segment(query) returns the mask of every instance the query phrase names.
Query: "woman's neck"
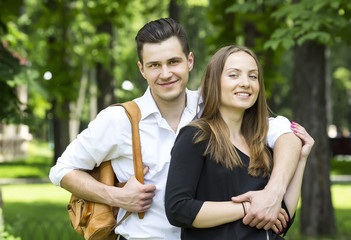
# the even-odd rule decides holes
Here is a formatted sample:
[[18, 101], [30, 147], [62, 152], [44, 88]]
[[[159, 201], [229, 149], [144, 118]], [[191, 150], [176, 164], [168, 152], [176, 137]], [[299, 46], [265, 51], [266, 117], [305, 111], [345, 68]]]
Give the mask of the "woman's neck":
[[244, 112], [233, 111], [233, 109], [228, 110], [222, 109], [220, 109], [221, 115], [227, 126], [229, 130], [231, 143], [242, 152], [249, 156], [250, 151], [247, 143], [241, 131], [242, 122], [244, 114]]

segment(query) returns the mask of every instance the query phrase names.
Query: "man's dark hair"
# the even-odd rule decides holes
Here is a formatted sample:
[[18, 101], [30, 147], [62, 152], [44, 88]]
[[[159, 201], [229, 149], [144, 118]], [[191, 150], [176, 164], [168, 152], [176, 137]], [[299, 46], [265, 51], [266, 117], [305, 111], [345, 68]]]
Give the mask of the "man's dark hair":
[[184, 53], [187, 58], [190, 51], [188, 44], [186, 32], [182, 26], [171, 18], [160, 18], [162, 19], [155, 20], [148, 23], [141, 28], [137, 34], [135, 38], [137, 45], [137, 51], [140, 63], [143, 63], [142, 59], [142, 55], [143, 45], [146, 43], [159, 43], [168, 39], [174, 36], [177, 37], [182, 47]]

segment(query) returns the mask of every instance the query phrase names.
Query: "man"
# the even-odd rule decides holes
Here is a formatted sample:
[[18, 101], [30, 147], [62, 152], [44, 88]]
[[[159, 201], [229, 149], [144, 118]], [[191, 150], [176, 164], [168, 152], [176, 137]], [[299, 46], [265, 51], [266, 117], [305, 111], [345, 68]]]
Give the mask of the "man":
[[[99, 113], [97, 117], [67, 148], [50, 172], [50, 178], [53, 183], [62, 187], [78, 196], [89, 200], [123, 208], [119, 214], [119, 218], [124, 215], [124, 210], [135, 212], [146, 212], [144, 219], [140, 220], [136, 213], [129, 216], [121, 225], [116, 228], [116, 233], [121, 235], [123, 239], [163, 239], [167, 240], [180, 239], [180, 229], [170, 225], [167, 220], [164, 208], [164, 194], [170, 158], [170, 153], [175, 139], [180, 129], [196, 117], [198, 92], [186, 90], [189, 74], [193, 67], [194, 61], [193, 53], [189, 51], [186, 34], [182, 26], [171, 19], [167, 18], [153, 21], [145, 25], [138, 33], [136, 37], [139, 59], [138, 66], [141, 73], [147, 81], [149, 86], [144, 95], [134, 100], [138, 105], [141, 111], [140, 132], [141, 145], [145, 176], [144, 185], [140, 184], [133, 175], [132, 145], [130, 123], [122, 107], [109, 107]], [[279, 138], [274, 147], [276, 160], [271, 183], [267, 185], [266, 189], [259, 192], [253, 192], [236, 200], [252, 201], [252, 205], [247, 223], [254, 226], [270, 228], [277, 216], [280, 209], [280, 204], [286, 188], [294, 172], [300, 152], [301, 142], [292, 133], [284, 134], [290, 131], [290, 123], [285, 118], [279, 117], [271, 121], [270, 126], [269, 141], [274, 145], [275, 140]], [[82, 170], [91, 169], [107, 160], [112, 160], [112, 166], [119, 180], [128, 183], [122, 188], [103, 185]], [[260, 201], [266, 202], [263, 208]]]

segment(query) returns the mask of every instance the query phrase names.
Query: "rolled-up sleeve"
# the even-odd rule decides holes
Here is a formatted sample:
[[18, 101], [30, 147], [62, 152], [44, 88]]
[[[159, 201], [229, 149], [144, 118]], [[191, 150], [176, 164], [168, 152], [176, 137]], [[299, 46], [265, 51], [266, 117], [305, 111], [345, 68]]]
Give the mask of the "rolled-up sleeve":
[[[118, 142], [118, 133], [123, 126], [123, 121], [119, 121], [127, 118], [122, 107], [110, 107], [100, 112], [97, 116], [88, 126], [88, 128], [83, 131], [69, 144], [64, 152], [57, 160], [56, 164], [50, 169], [49, 177], [52, 183], [59, 186], [62, 179], [67, 173], [75, 169], [90, 170], [99, 165], [104, 161], [106, 161], [116, 157]], [[129, 124], [128, 119], [126, 124]]]
[[286, 117], [280, 116], [278, 116], [274, 118], [273, 117], [269, 118], [269, 129], [267, 137], [267, 142], [269, 146], [269, 147], [273, 149], [276, 141], [280, 136], [286, 133], [291, 133], [292, 131], [290, 128], [291, 123]]

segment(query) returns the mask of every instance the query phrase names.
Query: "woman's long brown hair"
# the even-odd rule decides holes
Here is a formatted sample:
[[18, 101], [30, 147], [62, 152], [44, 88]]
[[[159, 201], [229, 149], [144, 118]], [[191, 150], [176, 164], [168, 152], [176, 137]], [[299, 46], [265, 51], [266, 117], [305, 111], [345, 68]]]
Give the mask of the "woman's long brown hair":
[[254, 105], [245, 111], [242, 122], [241, 131], [250, 149], [250, 157], [249, 174], [252, 176], [265, 176], [271, 172], [273, 163], [271, 155], [266, 145], [266, 139], [269, 123], [268, 125], [269, 109], [266, 100], [262, 69], [255, 54], [245, 47], [235, 46], [227, 46], [216, 52], [208, 64], [204, 72], [202, 79], [200, 94], [203, 100], [204, 108], [200, 118], [192, 122], [190, 125], [198, 127], [200, 129], [194, 137], [194, 142], [197, 143], [205, 140], [209, 140], [205, 154], [209, 154], [217, 163], [220, 163], [228, 169], [232, 169], [238, 166], [242, 166], [242, 162], [235, 148], [230, 140], [229, 130], [219, 111], [221, 103], [221, 75], [227, 58], [232, 54], [238, 52], [243, 52], [247, 53], [254, 58], [258, 67], [258, 79], [260, 87], [258, 97]]

